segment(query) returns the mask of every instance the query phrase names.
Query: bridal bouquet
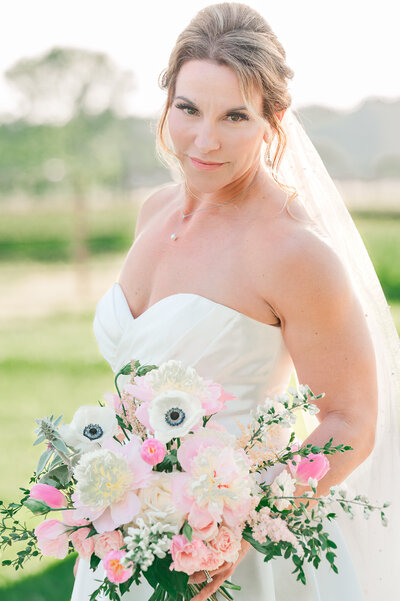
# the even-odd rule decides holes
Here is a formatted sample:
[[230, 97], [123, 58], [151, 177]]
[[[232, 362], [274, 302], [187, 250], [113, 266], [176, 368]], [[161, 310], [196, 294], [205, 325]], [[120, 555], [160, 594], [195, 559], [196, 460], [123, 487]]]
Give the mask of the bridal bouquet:
[[[333, 487], [327, 497], [313, 498], [316, 505], [310, 509], [310, 499], [316, 492], [317, 483], [329, 469], [328, 455], [352, 448], [344, 445], [332, 446], [332, 439], [322, 447], [300, 446], [292, 429], [300, 410], [313, 414], [319, 410], [312, 401], [325, 395], [315, 396], [306, 385], [268, 399], [254, 413], [248, 426], [239, 423], [241, 437], [235, 437], [214, 419], [234, 397], [215, 382], [204, 379], [193, 369], [174, 359], [157, 366], [131, 361], [114, 378], [118, 394], [109, 395], [98, 407], [85, 405], [78, 409], [69, 424], [61, 424], [62, 416], [37, 419], [36, 444], [46, 444], [30, 482], [33, 486], [21, 489], [24, 495], [20, 502], [0, 506], [2, 517], [0, 548], [24, 540], [26, 546], [14, 560], [3, 560], [3, 564], [21, 568], [29, 557], [41, 554], [62, 559], [75, 550], [95, 570], [101, 561], [105, 576], [91, 596], [92, 601], [104, 594], [114, 601], [145, 578], [154, 590], [149, 601], [184, 601], [192, 599], [205, 584], [189, 584], [189, 576], [199, 571], [208, 574], [226, 562], [237, 562], [243, 538], [265, 556], [264, 561], [283, 555], [292, 560], [297, 579], [305, 584], [304, 561], [312, 562], [317, 569], [323, 555], [336, 573], [334, 543], [323, 529], [323, 518], [334, 519], [337, 515], [328, 509], [334, 500], [352, 517], [351, 504], [362, 506], [366, 518], [375, 509], [380, 509], [383, 525], [387, 521], [383, 509], [374, 507], [361, 494], [349, 501], [344, 490]], [[16, 519], [16, 513], [24, 506], [37, 515], [52, 515], [31, 530]], [[233, 599], [232, 591], [241, 588], [226, 580], [218, 591], [224, 598]], [[312, 489], [302, 496], [293, 497], [297, 484], [308, 485]], [[122, 375], [131, 377], [119, 390], [118, 377]]]

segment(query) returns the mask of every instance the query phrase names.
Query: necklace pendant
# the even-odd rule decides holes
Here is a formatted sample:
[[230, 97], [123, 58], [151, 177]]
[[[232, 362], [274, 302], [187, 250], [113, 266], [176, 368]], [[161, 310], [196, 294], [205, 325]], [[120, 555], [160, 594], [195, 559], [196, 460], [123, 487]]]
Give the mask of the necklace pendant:
[[171, 233], [171, 237], [170, 235], [171, 240], [175, 241], [177, 239], [177, 235], [175, 231], [172, 235]]

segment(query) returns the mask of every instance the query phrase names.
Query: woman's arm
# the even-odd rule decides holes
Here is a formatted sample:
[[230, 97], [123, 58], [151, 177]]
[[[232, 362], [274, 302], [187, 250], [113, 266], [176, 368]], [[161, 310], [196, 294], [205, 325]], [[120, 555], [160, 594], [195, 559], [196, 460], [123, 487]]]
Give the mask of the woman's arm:
[[[325, 396], [316, 403], [320, 410], [317, 416], [320, 424], [303, 443], [323, 446], [332, 436], [334, 445], [343, 443], [352, 446], [354, 450], [329, 455], [330, 469], [317, 487], [317, 495], [327, 495], [331, 486], [341, 483], [372, 451], [374, 445], [378, 400], [375, 354], [364, 314], [344, 266], [332, 249], [311, 232], [300, 230], [281, 251], [279, 260], [280, 280], [275, 288], [277, 296], [274, 300], [274, 308], [281, 320], [283, 338], [294, 363], [299, 382], [308, 385], [316, 396], [325, 391]], [[309, 488], [298, 487], [295, 494], [300, 494]]]

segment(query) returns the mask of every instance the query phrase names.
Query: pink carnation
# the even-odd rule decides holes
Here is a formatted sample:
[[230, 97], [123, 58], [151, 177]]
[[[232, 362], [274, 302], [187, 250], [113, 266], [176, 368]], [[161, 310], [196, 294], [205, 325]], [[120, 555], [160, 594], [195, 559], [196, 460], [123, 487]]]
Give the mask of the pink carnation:
[[51, 508], [58, 509], [67, 506], [67, 500], [63, 493], [59, 490], [53, 486], [40, 483], [36, 483], [38, 484], [34, 484], [30, 490], [30, 497], [44, 502]]
[[94, 549], [95, 544], [94, 537], [86, 538], [90, 532], [91, 528], [86, 527], [84, 528], [80, 528], [69, 534], [69, 537], [75, 549], [79, 554], [82, 559], [89, 561]]
[[52, 519], [46, 519], [37, 526], [34, 532], [38, 542], [38, 546], [42, 554], [46, 556], [52, 556], [58, 559], [64, 559], [68, 553], [68, 536], [66, 532], [68, 526], [67, 526], [58, 520]]
[[113, 530], [100, 535], [96, 535], [93, 537], [94, 541], [94, 548], [96, 555], [102, 559], [104, 559], [109, 552], [119, 550], [123, 545], [123, 536], [120, 530]]
[[241, 538], [236, 535], [231, 529], [225, 526], [221, 526], [215, 538], [208, 543], [211, 548], [216, 552], [222, 554], [223, 561], [235, 563], [237, 561], [241, 547]]
[[162, 462], [164, 458], [166, 453], [166, 449], [164, 444], [158, 440], [153, 438], [150, 438], [145, 440], [141, 446], [140, 451], [141, 458], [147, 463], [153, 466], [157, 464]]
[[127, 568], [121, 564], [121, 559], [126, 556], [126, 552], [121, 550], [112, 550], [107, 554], [103, 560], [103, 564], [107, 574], [107, 578], [112, 582], [117, 583], [123, 583], [129, 579], [133, 572], [133, 568], [131, 567]]
[[200, 539], [193, 537], [190, 543], [184, 535], [173, 535], [170, 547], [170, 551], [173, 561], [170, 566], [170, 570], [182, 571], [189, 575], [203, 568], [201, 567], [204, 563], [208, 556], [208, 550], [204, 543]]

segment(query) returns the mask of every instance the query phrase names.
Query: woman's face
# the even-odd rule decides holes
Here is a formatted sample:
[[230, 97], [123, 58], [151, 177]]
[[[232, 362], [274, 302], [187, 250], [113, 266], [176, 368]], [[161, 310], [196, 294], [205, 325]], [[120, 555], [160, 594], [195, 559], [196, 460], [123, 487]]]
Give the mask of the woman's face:
[[[260, 153], [264, 135], [270, 135], [263, 123], [253, 118], [244, 103], [236, 74], [230, 67], [206, 60], [192, 60], [184, 63], [180, 70], [177, 78], [175, 96], [171, 105], [168, 120], [170, 136], [186, 176], [191, 184], [198, 190], [206, 193], [215, 191], [239, 178], [253, 167], [259, 165]], [[259, 114], [262, 110], [262, 98], [260, 93], [254, 93], [254, 102]]]

